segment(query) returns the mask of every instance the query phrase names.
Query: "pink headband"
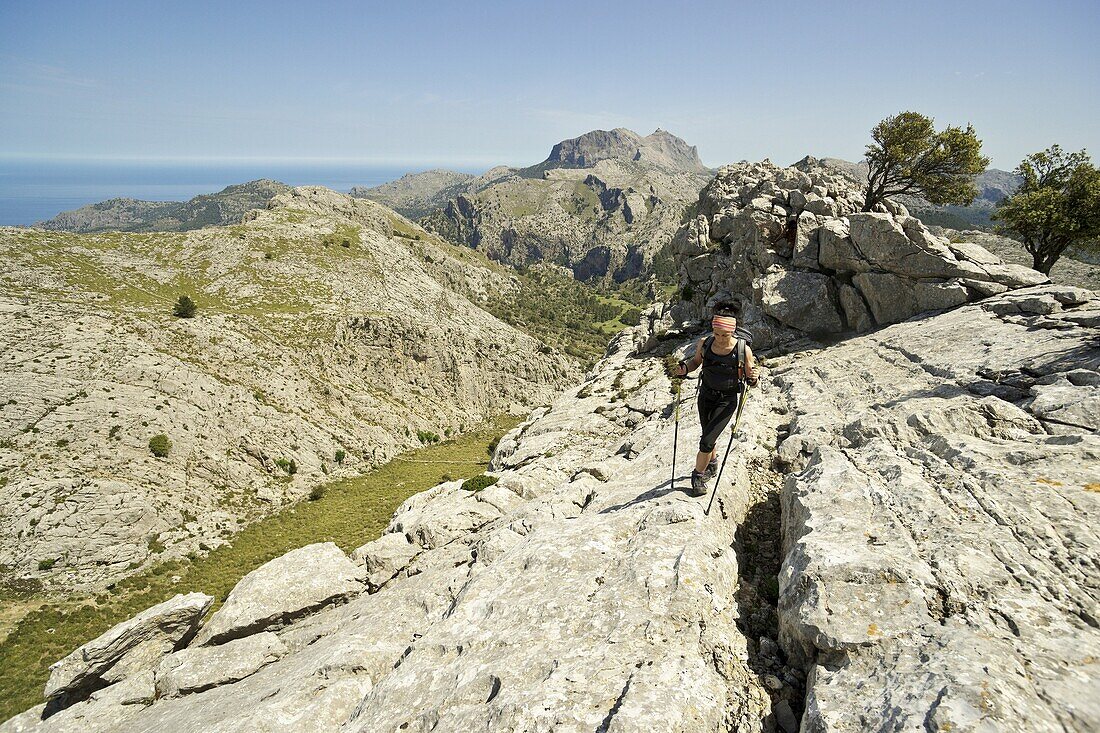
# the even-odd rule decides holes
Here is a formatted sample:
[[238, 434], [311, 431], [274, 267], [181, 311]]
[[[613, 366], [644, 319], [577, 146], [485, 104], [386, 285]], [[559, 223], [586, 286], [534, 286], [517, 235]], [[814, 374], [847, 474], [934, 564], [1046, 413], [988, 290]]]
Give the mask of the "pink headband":
[[736, 326], [736, 319], [731, 317], [715, 316], [712, 319], [712, 329], [715, 330], [734, 331]]

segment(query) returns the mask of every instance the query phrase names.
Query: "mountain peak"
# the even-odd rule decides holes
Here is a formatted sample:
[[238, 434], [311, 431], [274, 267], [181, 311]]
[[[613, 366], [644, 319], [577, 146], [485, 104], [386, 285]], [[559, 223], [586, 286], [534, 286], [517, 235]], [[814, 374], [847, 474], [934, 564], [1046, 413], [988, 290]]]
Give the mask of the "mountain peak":
[[660, 128], [644, 137], [629, 129], [619, 127], [609, 131], [597, 129], [585, 133], [575, 138], [564, 140], [554, 146], [549, 156], [539, 167], [544, 169], [561, 167], [588, 168], [603, 160], [611, 159], [625, 161], [646, 162], [672, 169], [699, 172], [707, 170], [699, 158], [696, 148], [687, 144], [684, 140]]

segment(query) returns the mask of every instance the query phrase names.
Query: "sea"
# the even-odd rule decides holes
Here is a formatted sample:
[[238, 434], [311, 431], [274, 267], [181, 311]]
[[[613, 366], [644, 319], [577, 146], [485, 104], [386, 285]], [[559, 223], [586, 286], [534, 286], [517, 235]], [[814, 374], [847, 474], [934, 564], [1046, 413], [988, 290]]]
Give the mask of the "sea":
[[262, 178], [274, 179], [292, 185], [321, 185], [345, 193], [355, 186], [371, 187], [396, 179], [405, 174], [441, 167], [473, 173], [483, 172], [449, 166], [416, 164], [407, 166], [329, 163], [317, 164], [275, 162], [193, 163], [176, 163], [80, 161], [22, 161], [0, 160], [0, 225], [29, 225], [52, 218], [60, 212], [118, 197], [155, 201], [185, 201], [199, 194], [214, 193], [230, 185]]

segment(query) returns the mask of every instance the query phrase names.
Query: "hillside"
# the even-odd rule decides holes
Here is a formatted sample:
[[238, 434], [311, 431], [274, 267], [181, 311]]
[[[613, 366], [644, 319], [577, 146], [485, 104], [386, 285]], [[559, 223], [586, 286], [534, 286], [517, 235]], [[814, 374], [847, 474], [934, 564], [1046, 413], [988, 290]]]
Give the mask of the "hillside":
[[442, 206], [451, 198], [465, 191], [478, 177], [473, 175], [441, 169], [434, 169], [428, 171], [407, 174], [396, 180], [373, 187], [354, 186], [350, 192], [351, 197], [371, 199], [389, 207], [411, 219], [417, 219]]
[[579, 281], [619, 282], [651, 274], [662, 265], [654, 263], [680, 223], [686, 205], [710, 177], [693, 147], [662, 129], [644, 137], [623, 128], [610, 131], [595, 131], [557, 144], [543, 163], [520, 169], [497, 168], [463, 184], [464, 190], [420, 220], [425, 227], [451, 240], [475, 249], [494, 259], [520, 268], [547, 262], [568, 269]]
[[186, 202], [157, 202], [120, 198], [112, 199], [61, 213], [47, 221], [36, 223], [35, 227], [51, 230], [83, 233], [109, 231], [147, 232], [158, 231], [186, 231], [209, 226], [223, 226], [239, 223], [246, 212], [262, 207], [273, 196], [289, 191], [290, 187], [280, 182], [266, 179], [259, 179], [245, 183], [231, 185], [216, 193], [199, 195]]
[[[603, 347], [600, 328], [534, 328], [556, 312], [568, 314], [594, 296], [521, 277], [466, 249], [441, 242], [385, 207], [320, 188], [303, 187], [279, 195], [240, 225], [174, 233], [75, 234], [11, 228], [0, 229], [0, 250], [7, 265], [0, 279], [0, 340], [5, 362], [0, 378], [0, 497], [0, 562], [4, 581], [43, 583], [56, 590], [99, 588], [153, 561], [216, 548], [253, 520], [305, 496], [317, 483], [382, 464], [401, 451], [471, 429], [500, 412], [525, 412], [549, 399], [576, 370], [576, 360], [492, 315], [491, 310], [586, 360]], [[195, 318], [174, 318], [173, 302], [184, 292], [199, 304]], [[164, 434], [172, 445], [166, 457], [153, 456], [150, 440]]]
[[[1100, 678], [1098, 534], [1100, 491], [1092, 468], [1100, 457], [1100, 355], [1095, 348], [1100, 300], [1086, 289], [1032, 282], [976, 245], [940, 240], [896, 203], [860, 216], [858, 197], [826, 169], [803, 171], [764, 163], [724, 166], [699, 197], [697, 213], [676, 235], [680, 272], [704, 297], [653, 304], [582, 379], [499, 440], [485, 481], [445, 481], [404, 501], [381, 536], [348, 554], [324, 541], [293, 549], [245, 576], [210, 616], [213, 597], [187, 589], [112, 629], [56, 663], [40, 704], [0, 726], [0, 732], [253, 730], [446, 731], [490, 730], [705, 731], [935, 730], [1090, 731], [1100, 726], [1100, 709], [1092, 692]], [[682, 493], [698, 427], [689, 380], [678, 424], [665, 359], [685, 357], [705, 328], [703, 305], [710, 296], [738, 298], [758, 340], [763, 379], [750, 394], [712, 505]], [[789, 216], [796, 224], [790, 253], [768, 231]], [[890, 299], [866, 284], [888, 277]], [[677, 434], [681, 459], [671, 466]]]

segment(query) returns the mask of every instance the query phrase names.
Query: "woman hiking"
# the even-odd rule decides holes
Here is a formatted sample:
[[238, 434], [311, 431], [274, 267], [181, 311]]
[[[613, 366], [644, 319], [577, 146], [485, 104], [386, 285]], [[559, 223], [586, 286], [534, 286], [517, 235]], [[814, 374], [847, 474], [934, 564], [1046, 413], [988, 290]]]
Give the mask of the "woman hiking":
[[[715, 306], [712, 321], [712, 335], [699, 340], [695, 346], [694, 355], [691, 359], [680, 361], [673, 375], [682, 377], [702, 365], [697, 402], [702, 432], [688, 493], [693, 496], [703, 496], [710, 490], [706, 482], [717, 473], [716, 442], [736, 411], [743, 381], [753, 387], [758, 381], [753, 354], [746, 340], [736, 337], [738, 305], [726, 301]], [[743, 344], [742, 365], [738, 364], [739, 341]]]

